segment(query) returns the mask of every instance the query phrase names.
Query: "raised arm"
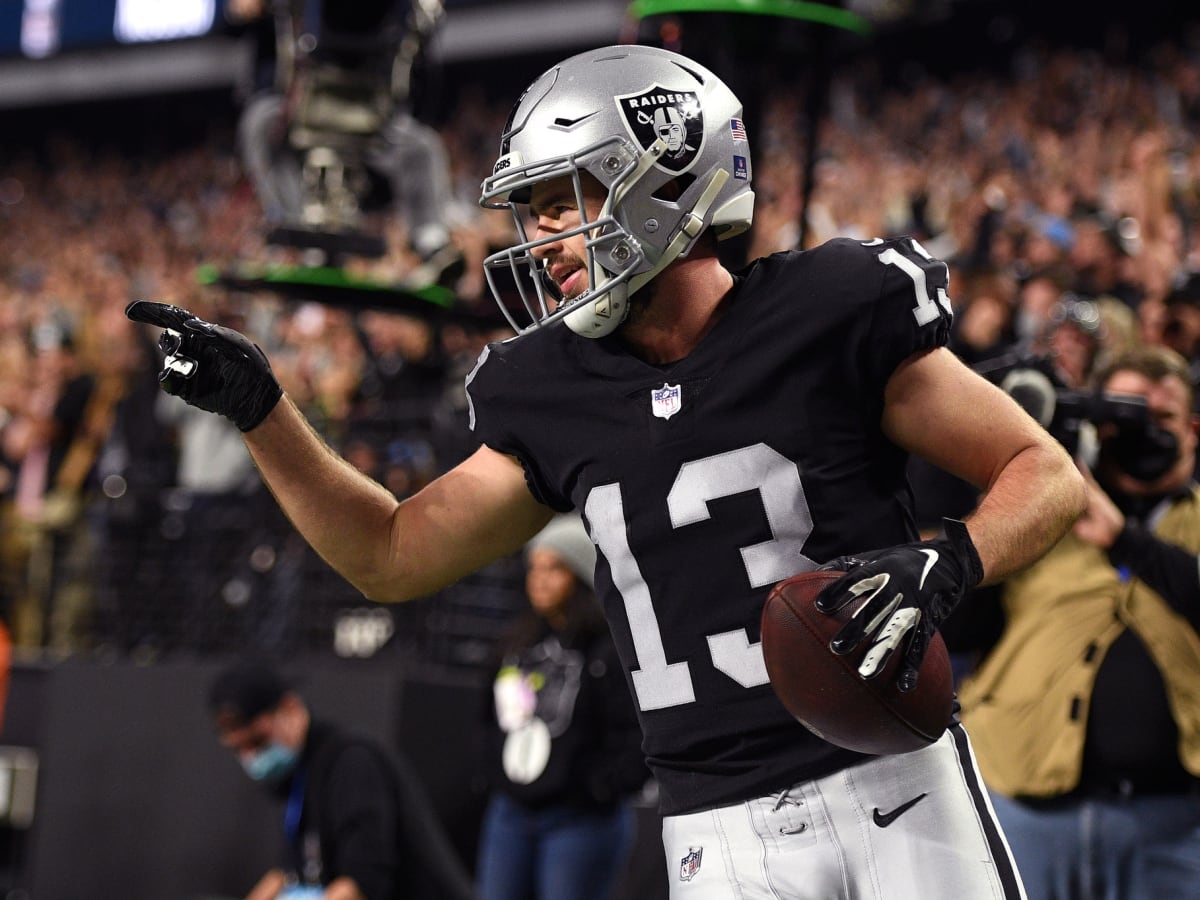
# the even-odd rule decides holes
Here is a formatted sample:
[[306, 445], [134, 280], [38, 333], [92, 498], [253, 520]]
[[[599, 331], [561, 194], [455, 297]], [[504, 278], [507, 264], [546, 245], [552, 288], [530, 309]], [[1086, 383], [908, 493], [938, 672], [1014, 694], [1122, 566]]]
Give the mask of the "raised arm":
[[429, 594], [497, 558], [515, 551], [549, 521], [552, 511], [536, 501], [527, 488], [522, 468], [516, 460], [485, 447], [403, 503], [328, 447], [281, 390], [262, 351], [240, 333], [199, 319], [185, 309], [139, 300], [127, 308], [129, 318], [163, 328], [160, 345], [167, 355], [159, 378], [164, 390], [199, 408], [226, 416], [241, 429], [247, 446], [270, 490], [290, 520], [322, 558], [372, 600], [404, 600]]
[[247, 446], [278, 503], [303, 536], [326, 561], [371, 599], [383, 601], [405, 600], [431, 593], [493, 560], [517, 550], [548, 521], [553, 512], [535, 500], [526, 485], [523, 471], [517, 460], [484, 447], [409, 499], [399, 503], [390, 493], [333, 452], [312, 429], [286, 396], [261, 424], [244, 435]]

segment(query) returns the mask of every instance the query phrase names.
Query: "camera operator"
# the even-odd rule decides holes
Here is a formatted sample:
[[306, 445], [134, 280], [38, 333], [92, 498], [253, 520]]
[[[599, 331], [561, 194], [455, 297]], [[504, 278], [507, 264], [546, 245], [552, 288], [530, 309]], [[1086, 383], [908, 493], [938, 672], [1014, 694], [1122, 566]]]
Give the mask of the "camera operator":
[[1193, 481], [1197, 442], [1192, 386], [1184, 359], [1158, 345], [1125, 352], [1098, 373], [1096, 410], [1143, 410], [1143, 416], [1111, 415], [1093, 423], [1099, 444], [1093, 474], [1087, 473], [1090, 503], [1069, 534], [1042, 559], [1004, 584], [1000, 598], [1006, 622], [999, 641], [961, 688], [960, 698], [981, 768], [1031, 898], [1154, 898], [1196, 896], [1200, 878], [1200, 489]]
[[998, 385], [1065, 446], [1074, 457], [1083, 451], [1086, 460], [1091, 434], [1084, 435], [1082, 451], [1080, 446], [1082, 422], [1097, 415], [1093, 394], [1086, 389], [1098, 360], [1103, 357], [1106, 331], [1097, 303], [1066, 292], [1054, 304], [1043, 327], [1032, 338], [1006, 353], [975, 363], [974, 370]]

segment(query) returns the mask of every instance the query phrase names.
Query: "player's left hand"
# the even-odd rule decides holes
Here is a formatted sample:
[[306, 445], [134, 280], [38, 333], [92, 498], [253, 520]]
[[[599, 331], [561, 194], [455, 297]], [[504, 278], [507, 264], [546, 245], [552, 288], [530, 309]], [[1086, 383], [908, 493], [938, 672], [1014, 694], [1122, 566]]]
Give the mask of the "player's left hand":
[[848, 573], [824, 588], [814, 603], [821, 612], [833, 613], [860, 597], [867, 598], [829, 643], [831, 651], [840, 655], [851, 653], [868, 637], [871, 641], [857, 670], [864, 679], [878, 674], [906, 636], [910, 636], [896, 684], [902, 692], [916, 687], [920, 665], [933, 634], [967, 592], [983, 579], [982, 564], [963, 521], [944, 519], [945, 536], [854, 556], [840, 557], [819, 568], [844, 571]]

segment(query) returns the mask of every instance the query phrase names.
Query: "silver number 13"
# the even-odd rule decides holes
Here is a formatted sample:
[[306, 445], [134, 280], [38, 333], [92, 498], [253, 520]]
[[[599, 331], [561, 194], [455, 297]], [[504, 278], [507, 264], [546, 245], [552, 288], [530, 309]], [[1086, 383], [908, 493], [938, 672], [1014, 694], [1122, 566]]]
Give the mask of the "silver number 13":
[[[682, 464], [668, 494], [666, 503], [674, 529], [710, 519], [708, 501], [748, 491], [758, 491], [772, 534], [771, 540], [739, 548], [749, 584], [757, 589], [816, 566], [801, 552], [813, 526], [797, 464], [762, 443]], [[592, 488], [583, 508], [600, 551], [609, 563], [614, 583], [624, 602], [638, 665], [631, 676], [641, 710], [658, 709], [695, 702], [695, 692], [688, 661], [668, 662], [649, 589], [629, 546], [620, 484], [614, 482]], [[713, 666], [745, 688], [768, 683], [760, 643], [751, 643], [745, 628], [706, 636]], [[706, 598], [701, 602], [720, 602], [720, 598]]]

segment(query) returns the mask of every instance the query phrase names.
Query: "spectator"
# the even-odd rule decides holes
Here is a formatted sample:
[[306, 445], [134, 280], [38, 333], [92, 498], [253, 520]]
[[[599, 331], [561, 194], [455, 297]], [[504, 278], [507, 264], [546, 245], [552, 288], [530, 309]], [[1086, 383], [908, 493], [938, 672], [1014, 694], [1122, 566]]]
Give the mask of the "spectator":
[[1093, 302], [1068, 293], [1062, 296], [1053, 307], [1046, 327], [1031, 348], [1035, 355], [1044, 353], [1052, 365], [1057, 379], [1063, 386], [1073, 389], [1083, 389], [1090, 379], [1096, 359], [1105, 339], [1103, 324], [1098, 306]]
[[197, 411], [171, 397], [159, 395], [156, 417], [178, 435], [178, 469], [170, 503], [172, 518], [165, 534], [173, 553], [173, 570], [180, 575], [169, 621], [162, 623], [166, 633], [146, 636], [141, 649], [147, 653], [188, 651], [209, 654], [226, 645], [232, 635], [229, 623], [237, 608], [249, 600], [239, 595], [233, 577], [253, 547], [249, 539], [259, 526], [253, 497], [264, 488], [236, 429], [210, 416], [197, 415]]
[[[104, 316], [98, 320], [111, 322], [105, 339], [106, 355], [121, 376], [123, 392], [112, 410], [112, 421], [99, 452], [96, 468], [97, 496], [91, 512], [95, 536], [96, 645], [117, 653], [157, 653], [175, 632], [181, 611], [177, 604], [145, 605], [143, 597], [166, 594], [173, 570], [164, 551], [165, 501], [177, 475], [177, 433], [163, 427], [154, 410], [163, 397], [149, 388], [145, 379], [158, 367], [158, 351], [142, 332], [124, 327], [123, 317]], [[170, 584], [171, 593], [179, 592], [178, 584]]]
[[244, 661], [225, 668], [211, 685], [207, 703], [222, 745], [234, 752], [248, 775], [286, 803], [284, 822], [285, 849], [279, 867], [269, 870], [247, 895], [250, 900], [284, 900], [289, 897], [313, 896], [331, 900], [466, 900], [474, 896], [469, 879], [409, 764], [371, 740], [350, 733], [312, 716], [304, 699], [274, 668], [260, 661]]
[[32, 380], [11, 445], [20, 462], [15, 484], [14, 507], [19, 528], [25, 539], [22, 563], [25, 573], [21, 598], [14, 612], [15, 640], [19, 646], [53, 645], [62, 653], [79, 649], [89, 634], [86, 618], [90, 612], [91, 588], [88, 578], [91, 555], [90, 535], [83, 517], [83, 489], [94, 464], [97, 444], [104, 437], [94, 433], [94, 417], [99, 413], [98, 404], [107, 408], [111, 397], [98, 395], [95, 375], [83, 364], [70, 324], [50, 319], [36, 327], [31, 336], [34, 348]]
[[1006, 273], [991, 272], [968, 278], [961, 311], [957, 309], [951, 346], [963, 361], [971, 365], [1001, 354], [1012, 346], [1014, 341], [1013, 322], [1017, 290], [1016, 280]]
[[1188, 361], [1193, 384], [1200, 384], [1200, 274], [1193, 273], [1181, 280], [1166, 297], [1164, 303], [1166, 318], [1163, 328], [1162, 343], [1176, 351]]
[[1021, 284], [1016, 302], [1015, 331], [1017, 342], [1027, 347], [1044, 336], [1051, 325], [1055, 306], [1068, 290], [1072, 280], [1069, 271], [1052, 269], [1033, 272]]
[[350, 417], [362, 427], [370, 423], [388, 422], [388, 431], [431, 432], [433, 411], [445, 386], [445, 363], [432, 325], [413, 316], [371, 311], [362, 314], [360, 320], [367, 358], [361, 382]]
[[1115, 298], [1103, 295], [1095, 301], [1100, 317], [1100, 332], [1103, 336], [1102, 345], [1097, 354], [1094, 364], [1095, 369], [1105, 367], [1115, 357], [1142, 344], [1137, 313], [1126, 304]]
[[606, 900], [612, 895], [632, 846], [635, 822], [629, 799], [649, 780], [640, 745], [640, 732], [616, 650], [592, 589], [596, 551], [577, 516], [554, 519], [526, 547], [528, 610], [518, 618], [508, 639], [502, 643], [503, 659], [489, 687], [485, 726], [487, 762], [492, 794], [483, 821], [478, 878], [482, 900]]

